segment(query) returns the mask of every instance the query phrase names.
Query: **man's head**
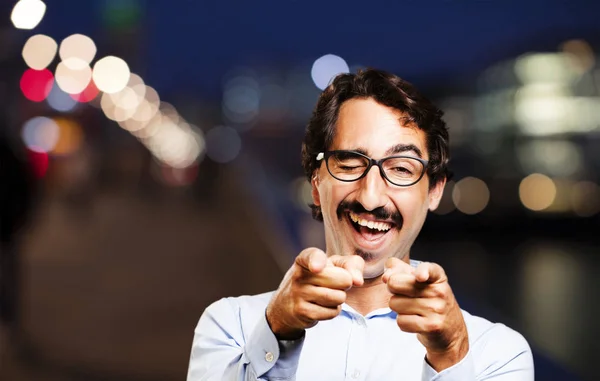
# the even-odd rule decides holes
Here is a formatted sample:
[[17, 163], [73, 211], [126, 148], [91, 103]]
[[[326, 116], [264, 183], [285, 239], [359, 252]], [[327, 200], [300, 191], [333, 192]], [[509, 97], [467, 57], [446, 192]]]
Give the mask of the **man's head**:
[[[405, 259], [424, 222], [427, 211], [437, 208], [448, 174], [448, 132], [440, 110], [418, 93], [411, 84], [391, 74], [376, 70], [366, 70], [355, 74], [339, 75], [320, 96], [308, 126], [302, 148], [302, 161], [305, 172], [313, 188], [313, 215], [316, 219], [324, 221], [328, 254], [359, 254], [366, 260], [365, 277], [374, 277], [383, 273], [383, 264], [390, 255]], [[367, 158], [378, 160], [391, 156], [402, 156], [381, 162], [379, 167]], [[355, 151], [364, 156], [353, 153], [332, 151]]]

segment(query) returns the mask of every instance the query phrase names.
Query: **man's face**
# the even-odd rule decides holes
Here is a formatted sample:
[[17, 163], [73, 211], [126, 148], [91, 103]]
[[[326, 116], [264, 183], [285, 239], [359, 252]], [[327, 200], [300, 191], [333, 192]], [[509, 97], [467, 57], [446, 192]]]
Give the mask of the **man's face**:
[[[433, 210], [438, 206], [444, 186], [443, 182], [429, 191], [429, 180], [426, 174], [418, 183], [408, 187], [401, 187], [391, 184], [383, 179], [377, 167], [373, 166], [363, 178], [354, 182], [343, 182], [335, 179], [329, 174], [325, 163], [321, 163], [312, 180], [313, 198], [315, 204], [321, 206], [324, 223], [327, 255], [360, 255], [365, 261], [364, 278], [373, 278], [383, 274], [385, 259], [394, 256], [408, 261], [409, 251], [425, 220], [428, 210]], [[419, 151], [423, 159], [428, 160], [425, 133], [415, 126], [403, 124], [401, 120], [402, 114], [396, 110], [382, 105], [371, 99], [352, 99], [341, 105], [333, 143], [329, 150], [347, 150], [360, 151], [377, 160], [387, 156], [402, 155], [419, 157]], [[366, 226], [368, 222], [372, 222], [373, 229]], [[397, 147], [403, 147], [401, 152]]]

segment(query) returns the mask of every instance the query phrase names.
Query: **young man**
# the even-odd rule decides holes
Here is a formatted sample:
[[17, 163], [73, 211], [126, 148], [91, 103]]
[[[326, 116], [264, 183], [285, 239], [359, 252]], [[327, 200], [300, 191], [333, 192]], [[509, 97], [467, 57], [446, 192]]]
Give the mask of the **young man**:
[[458, 306], [443, 269], [438, 264], [409, 260], [410, 249], [424, 223], [427, 213], [438, 206], [448, 175], [448, 133], [440, 111], [405, 81], [391, 74], [376, 70], [367, 70], [358, 73], [339, 75], [321, 95], [308, 125], [302, 148], [302, 163], [312, 187], [313, 216], [325, 224], [326, 252], [310, 247], [299, 254], [276, 291], [260, 295], [220, 299], [205, 310], [195, 331], [187, 381], [212, 380], [415, 380], [464, 381], [492, 379], [496, 381], [534, 381], [532, 354], [526, 340], [513, 329], [471, 315]]

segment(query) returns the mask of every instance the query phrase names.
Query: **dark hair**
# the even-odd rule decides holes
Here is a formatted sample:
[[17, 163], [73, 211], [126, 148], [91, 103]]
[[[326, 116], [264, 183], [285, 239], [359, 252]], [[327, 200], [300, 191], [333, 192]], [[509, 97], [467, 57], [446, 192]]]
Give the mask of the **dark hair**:
[[[355, 98], [371, 98], [382, 105], [398, 110], [403, 114], [404, 121], [415, 125], [420, 129], [425, 132], [429, 161], [427, 172], [431, 188], [444, 179], [450, 178], [451, 174], [448, 168], [449, 154], [449, 139], [447, 125], [442, 119], [443, 112], [417, 91], [412, 84], [390, 73], [374, 69], [364, 69], [355, 74], [340, 74], [333, 81], [321, 94], [307, 126], [302, 146], [302, 164], [306, 175], [309, 181], [320, 163], [316, 159], [316, 154], [327, 150], [332, 143], [336, 130], [336, 125], [340, 108], [345, 101]], [[315, 219], [322, 220], [321, 208], [315, 205], [310, 205]]]

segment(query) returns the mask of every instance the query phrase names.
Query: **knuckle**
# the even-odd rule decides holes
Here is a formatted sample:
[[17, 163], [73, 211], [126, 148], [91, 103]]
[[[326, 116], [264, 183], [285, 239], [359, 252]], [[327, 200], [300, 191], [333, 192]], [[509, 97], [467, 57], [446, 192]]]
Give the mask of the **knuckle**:
[[430, 305], [430, 309], [434, 314], [441, 315], [445, 313], [446, 311], [446, 303], [442, 300], [437, 299], [439, 300], [434, 300]]
[[443, 322], [441, 318], [437, 317], [433, 317], [429, 319], [428, 319], [424, 327], [426, 331], [432, 333], [432, 334], [436, 334], [441, 332], [443, 327]]
[[352, 286], [353, 282], [352, 275], [348, 273], [347, 273], [343, 275], [342, 280], [342, 285], [344, 288], [348, 288]]
[[308, 308], [307, 304], [303, 303], [296, 303], [293, 308], [293, 312], [296, 316], [305, 317], [309, 317], [310, 311]]
[[338, 290], [329, 290], [328, 293], [328, 299], [333, 303], [337, 305], [339, 305], [343, 304], [346, 300], [346, 294], [344, 291]]
[[352, 266], [354, 268], [360, 268], [364, 267], [364, 263], [365, 263], [363, 258], [357, 255], [355, 255], [349, 258], [349, 262]]
[[341, 306], [337, 306], [337, 308], [333, 309], [329, 309], [325, 312], [323, 314], [321, 317], [321, 320], [330, 320], [338, 316], [341, 311]]
[[397, 289], [398, 287], [398, 282], [397, 275], [395, 274], [391, 274], [388, 280], [388, 288], [392, 291]]

